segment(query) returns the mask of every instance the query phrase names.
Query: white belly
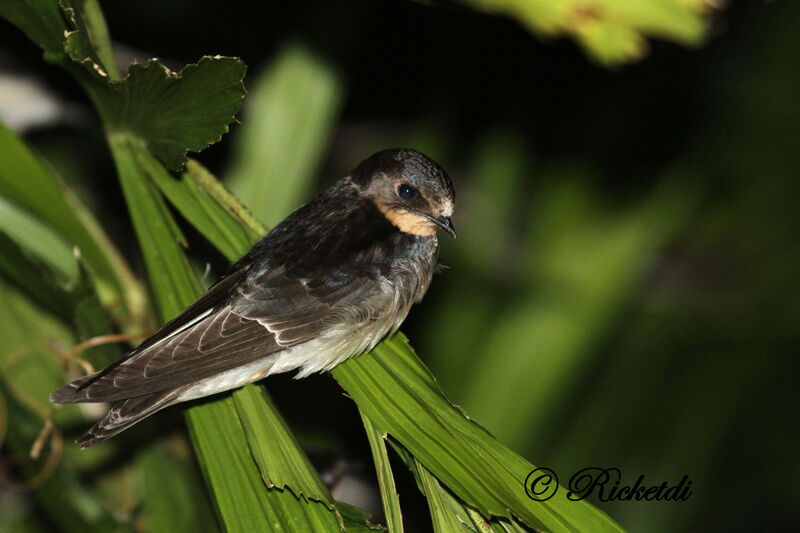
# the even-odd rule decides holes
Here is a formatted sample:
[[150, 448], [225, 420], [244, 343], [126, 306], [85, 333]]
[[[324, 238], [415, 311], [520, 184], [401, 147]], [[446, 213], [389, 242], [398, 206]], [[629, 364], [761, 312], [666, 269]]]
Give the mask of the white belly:
[[269, 374], [273, 359], [268, 357], [202, 380], [188, 389], [178, 396], [177, 401], [181, 402], [200, 398], [239, 387], [258, 380]]

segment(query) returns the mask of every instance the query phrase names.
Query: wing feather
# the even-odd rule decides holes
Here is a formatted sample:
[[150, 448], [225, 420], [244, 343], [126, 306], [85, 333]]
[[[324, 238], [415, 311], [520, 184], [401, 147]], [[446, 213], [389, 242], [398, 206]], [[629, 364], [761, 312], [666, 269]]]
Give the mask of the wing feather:
[[[344, 316], [355, 320], [353, 313], [344, 312], [351, 304], [371, 298], [377, 285], [362, 276], [352, 277], [347, 283], [336, 280], [332, 283], [318, 282], [312, 285], [301, 279], [294, 279], [281, 268], [263, 270], [252, 276], [239, 276], [239, 283], [222, 285], [230, 295], [222, 308], [218, 298], [210, 297], [208, 293], [124, 359], [100, 375], [60, 389], [54, 393], [64, 403], [72, 401], [115, 401], [141, 396], [188, 385], [263, 358], [318, 337], [332, 327], [338, 326]], [[200, 302], [217, 306], [203, 309]], [[72, 392], [73, 397], [64, 399], [66, 391]], [[209, 291], [219, 290], [220, 283]]]

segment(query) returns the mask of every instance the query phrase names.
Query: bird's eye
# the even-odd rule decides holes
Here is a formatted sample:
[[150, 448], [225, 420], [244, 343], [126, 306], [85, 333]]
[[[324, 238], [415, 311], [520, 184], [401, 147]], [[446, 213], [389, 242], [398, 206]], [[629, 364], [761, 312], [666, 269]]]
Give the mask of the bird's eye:
[[397, 192], [399, 196], [405, 199], [410, 199], [415, 196], [416, 192], [412, 187], [406, 184], [402, 184], [398, 186]]

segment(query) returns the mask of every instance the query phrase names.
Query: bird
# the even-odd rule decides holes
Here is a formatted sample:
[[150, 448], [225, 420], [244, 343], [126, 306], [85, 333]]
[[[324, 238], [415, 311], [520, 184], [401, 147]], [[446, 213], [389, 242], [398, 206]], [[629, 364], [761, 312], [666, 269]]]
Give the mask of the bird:
[[353, 171], [281, 221], [263, 237], [206, 292], [137, 347], [103, 370], [84, 376], [50, 393], [52, 404], [113, 402], [106, 415], [75, 441], [84, 450], [112, 437], [167, 406], [231, 390], [274, 374], [296, 371], [295, 379], [330, 370], [343, 361], [372, 349], [380, 340], [398, 330], [413, 304], [422, 300], [438, 267], [438, 229], [457, 237], [452, 221], [456, 194], [446, 171], [429, 157], [413, 149], [398, 148], [379, 151], [358, 164]]

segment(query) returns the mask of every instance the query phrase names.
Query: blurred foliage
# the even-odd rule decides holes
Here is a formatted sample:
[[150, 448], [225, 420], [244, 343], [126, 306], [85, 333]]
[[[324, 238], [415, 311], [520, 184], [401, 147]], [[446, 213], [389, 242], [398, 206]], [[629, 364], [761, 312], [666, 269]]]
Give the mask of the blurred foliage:
[[79, 249], [87, 267], [95, 274], [92, 278], [103, 301], [114, 306], [122, 304], [123, 309], [114, 312], [130, 311], [130, 316], [136, 318], [142, 314], [143, 299], [140, 288], [93, 216], [82, 204], [4, 125], [0, 123], [0, 156], [7, 162], [0, 171], [0, 196], [14, 205], [4, 202], [2, 227], [5, 232], [17, 233], [17, 241], [34, 250], [49, 263], [64, 272], [65, 277], [76, 276], [75, 262], [71, 255], [70, 245]]
[[647, 52], [646, 37], [650, 36], [672, 40], [685, 45], [698, 45], [704, 37], [708, 25], [707, 14], [720, 3], [713, 0], [640, 0], [632, 2], [615, 0], [459, 0], [482, 11], [505, 14], [515, 18], [535, 32], [547, 36], [568, 35], [584, 48], [590, 56], [607, 65], [614, 65], [639, 59]]
[[[116, 50], [104, 45], [108, 33], [95, 1], [29, 2], [40, 9], [30, 21], [18, 2], [0, 0], [0, 12], [19, 26], [88, 91], [108, 130], [91, 120], [27, 132], [24, 141], [1, 129], [0, 212], [0, 430], [4, 429], [0, 494], [0, 531], [210, 531], [219, 529], [174, 408], [95, 449], [79, 453], [70, 442], [100, 411], [88, 405], [54, 411], [55, 430], [38, 460], [27, 456], [47, 418], [46, 392], [80, 374], [78, 356], [100, 367], [124, 350], [117, 343], [71, 353], [77, 341], [108, 332], [140, 333], [153, 325], [139, 280], [175, 276], [154, 289], [155, 302], [164, 318], [178, 309], [214, 276], [251, 240], [258, 224], [200, 164], [191, 160], [179, 178], [166, 170], [181, 165], [186, 150], [200, 150], [226, 129], [209, 127], [200, 139], [180, 138], [190, 130], [182, 104], [209, 105], [181, 97], [174, 64], [191, 63], [206, 49], [242, 57], [251, 69], [248, 99], [229, 140], [201, 153], [202, 163], [224, 178], [260, 219], [274, 223], [375, 149], [410, 144], [442, 162], [456, 182], [458, 241], [443, 241], [444, 270], [403, 328], [448, 395], [510, 448], [566, 477], [585, 466], [618, 466], [629, 484], [642, 473], [651, 484], [691, 477], [694, 491], [688, 502], [593, 502], [630, 531], [794, 531], [800, 522], [791, 490], [800, 480], [797, 458], [800, 433], [791, 410], [797, 403], [797, 314], [800, 309], [799, 109], [796, 100], [800, 38], [791, 23], [800, 13], [793, 3], [738, 2], [722, 12], [714, 2], [461, 1], [479, 11], [507, 15], [541, 36], [569, 36], [590, 54], [590, 62], [567, 42], [537, 42], [514, 22], [432, 2], [351, 0], [335, 6], [321, 0], [273, 6], [261, 17], [247, 4], [224, 10], [183, 0], [104, 3]], [[408, 531], [521, 531], [520, 523], [496, 518], [489, 522], [457, 495], [426, 454], [437, 456], [436, 445], [397, 441], [377, 400], [364, 422], [327, 376], [295, 381], [278, 375], [265, 382], [288, 427], [256, 386], [189, 409], [190, 428], [225, 526], [253, 530], [254, 522], [326, 505], [305, 503], [283, 490], [264, 490], [275, 464], [300, 466], [316, 480], [297, 444], [331, 449], [343, 464], [374, 462], [388, 517], [377, 521]], [[39, 55], [11, 25], [1, 26], [0, 67], [33, 72], [65, 107], [87, 104], [72, 80], [40, 62]], [[413, 420], [454, 414], [446, 409], [412, 414], [415, 398], [438, 394], [422, 366], [413, 365], [425, 386], [408, 392], [387, 381], [386, 398], [405, 397], [401, 410]], [[347, 530], [367, 530], [364, 512], [341, 503], [330, 471], [322, 469], [329, 496]], [[381, 361], [395, 370], [413, 359], [394, 339], [378, 359], [355, 359], [350, 380]], [[206, 87], [229, 67], [227, 117], [232, 114], [240, 65], [226, 59], [225, 68], [198, 82]], [[135, 73], [152, 91], [122, 80], [129, 58], [164, 58]], [[448, 482], [497, 497], [503, 489], [458, 476]], [[651, 38], [648, 61], [609, 73], [590, 64], [615, 65], [642, 57]], [[126, 105], [145, 97], [156, 103], [142, 116], [125, 115]], [[250, 442], [264, 453], [288, 449], [294, 460], [249, 456]], [[127, 203], [111, 178], [115, 165], [128, 184]], [[162, 134], [182, 139], [179, 147], [158, 147]], [[112, 128], [126, 135], [110, 136], [114, 160], [102, 143]], [[61, 50], [63, 29], [78, 30]], [[244, 14], [260, 23], [257, 31], [242, 23]], [[706, 47], [688, 51], [661, 40]], [[149, 228], [170, 239], [142, 237]], [[140, 238], [122, 213], [129, 208]], [[505, 445], [480, 453], [504, 455]], [[464, 443], [453, 436], [452, 454]]]
[[342, 83], [335, 72], [322, 60], [300, 45], [292, 44], [284, 48], [266, 71], [252, 81], [251, 92], [243, 111], [243, 124], [237, 151], [226, 174], [226, 181], [236, 195], [247, 199], [256, 217], [273, 226], [308, 197], [311, 181], [316, 175], [320, 161], [342, 98]]

